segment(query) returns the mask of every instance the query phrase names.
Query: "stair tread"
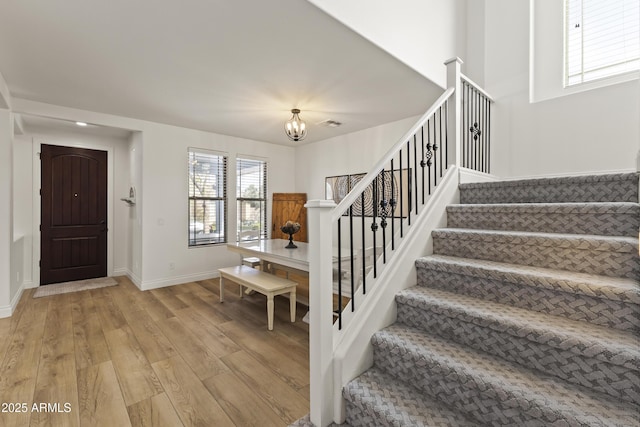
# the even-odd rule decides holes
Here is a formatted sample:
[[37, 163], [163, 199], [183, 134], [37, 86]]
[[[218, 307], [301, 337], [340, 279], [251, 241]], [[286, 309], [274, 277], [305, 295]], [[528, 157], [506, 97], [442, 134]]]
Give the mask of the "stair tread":
[[536, 266], [617, 277], [640, 278], [640, 258], [638, 252], [638, 237], [607, 236], [584, 234], [570, 234], [472, 229], [454, 229], [444, 228], [432, 231], [433, 250], [436, 254], [480, 259], [524, 265]]
[[560, 184], [564, 184], [585, 183], [636, 180], [638, 179], [638, 172], [629, 172], [627, 173], [604, 174], [588, 175], [582, 175], [559, 177], [547, 177], [519, 179], [497, 181], [470, 183], [464, 183], [459, 185], [459, 189], [469, 189], [493, 187], [533, 186], [546, 185], [551, 185], [556, 186]]
[[453, 228], [441, 228], [433, 231], [431, 235], [435, 238], [440, 237], [456, 237], [481, 239], [489, 242], [506, 241], [523, 245], [551, 246], [558, 248], [577, 247], [577, 249], [623, 252], [638, 252], [638, 239], [633, 237], [572, 234], [514, 231], [492, 230]]
[[[441, 371], [447, 382], [453, 381], [461, 387], [468, 388], [467, 381], [479, 384], [476, 390], [483, 395], [489, 393], [500, 401], [506, 407], [514, 408], [526, 406], [528, 412], [542, 410], [576, 419], [582, 425], [637, 425], [639, 407], [569, 384], [549, 376], [536, 373], [494, 357], [425, 333], [417, 329], [398, 324], [394, 324], [374, 334], [372, 341], [374, 345], [374, 353], [382, 348], [396, 348], [392, 352], [419, 362], [424, 366], [436, 366]], [[474, 397], [466, 394], [460, 398], [474, 400]], [[396, 359], [394, 367], [403, 362]], [[398, 369], [416, 369], [412, 366]], [[457, 393], [454, 389], [449, 393]]]
[[454, 411], [439, 402], [424, 395], [417, 389], [409, 385], [374, 367], [370, 369], [346, 385], [343, 390], [343, 396], [348, 400], [362, 409], [371, 416], [384, 417], [386, 422], [382, 425], [391, 425], [404, 426], [408, 425], [417, 426], [445, 427], [450, 426], [475, 426], [478, 422], [471, 422], [459, 412]]
[[397, 293], [396, 301], [420, 308], [427, 308], [431, 311], [478, 325], [550, 346], [565, 351], [581, 354], [636, 370], [640, 370], [640, 344], [637, 335], [626, 331], [622, 331], [529, 310], [422, 286], [415, 286]]
[[526, 277], [525, 284], [550, 289], [559, 289], [566, 292], [619, 301], [627, 301], [640, 305], [640, 281], [628, 278], [613, 277], [546, 268], [483, 260], [442, 255], [431, 255], [420, 258], [415, 262], [418, 268], [423, 267], [435, 270], [453, 272], [460, 274], [486, 277], [518, 284], [523, 282], [523, 277]]
[[489, 203], [467, 204], [452, 204], [447, 206], [447, 211], [495, 212], [540, 213], [578, 213], [582, 214], [591, 213], [603, 213], [636, 214], [640, 213], [640, 203], [626, 202], [573, 202], [569, 203]]
[[627, 173], [581, 176], [554, 177], [473, 183], [459, 184], [461, 203], [489, 203], [542, 202], [546, 203], [585, 202], [638, 202], [638, 172]]

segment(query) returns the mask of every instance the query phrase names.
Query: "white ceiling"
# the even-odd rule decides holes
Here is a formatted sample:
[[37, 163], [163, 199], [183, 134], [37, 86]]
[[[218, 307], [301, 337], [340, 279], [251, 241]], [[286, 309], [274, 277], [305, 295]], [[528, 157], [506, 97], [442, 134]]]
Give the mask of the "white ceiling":
[[[307, 2], [300, 0], [197, 0], [180, 1], [159, 0], [22, 0], [3, 2], [0, 14], [0, 69], [13, 97], [174, 125], [280, 144], [292, 144], [284, 134], [283, 126], [293, 108], [300, 108], [310, 130], [305, 142], [313, 142], [423, 113], [443, 90], [439, 87]], [[327, 119], [343, 122], [340, 128], [321, 127], [316, 124]]]

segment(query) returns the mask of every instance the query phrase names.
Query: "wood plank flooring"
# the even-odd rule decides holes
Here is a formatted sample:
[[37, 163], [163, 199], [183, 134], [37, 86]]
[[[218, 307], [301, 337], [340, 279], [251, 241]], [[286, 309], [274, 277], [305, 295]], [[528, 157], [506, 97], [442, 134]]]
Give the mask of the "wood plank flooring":
[[118, 277], [119, 286], [33, 299], [33, 288], [25, 291], [13, 316], [0, 321], [0, 426], [172, 426], [284, 426], [309, 413], [308, 325], [301, 321], [307, 307], [298, 306], [296, 323], [289, 323], [289, 301], [276, 296], [274, 331], [267, 331], [266, 298], [258, 293], [239, 299], [236, 285], [226, 286], [224, 303], [219, 303], [218, 280], [194, 282], [145, 292], [140, 291], [125, 277]]

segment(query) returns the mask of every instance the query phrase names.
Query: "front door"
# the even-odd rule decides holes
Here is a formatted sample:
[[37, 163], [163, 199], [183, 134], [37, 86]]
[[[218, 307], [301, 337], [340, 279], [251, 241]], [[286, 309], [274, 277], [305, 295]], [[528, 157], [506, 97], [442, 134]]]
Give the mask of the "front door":
[[40, 285], [107, 276], [107, 152], [103, 151], [47, 145], [42, 144], [41, 149], [41, 248]]

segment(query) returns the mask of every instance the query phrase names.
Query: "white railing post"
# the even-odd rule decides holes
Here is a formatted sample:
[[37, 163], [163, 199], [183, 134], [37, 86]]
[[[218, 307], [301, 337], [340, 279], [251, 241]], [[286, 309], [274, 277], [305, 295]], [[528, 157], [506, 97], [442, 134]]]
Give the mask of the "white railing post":
[[448, 125], [449, 148], [451, 154], [452, 150], [454, 154], [449, 156], [450, 162], [457, 166], [461, 166], [461, 105], [462, 101], [461, 84], [461, 66], [463, 62], [460, 58], [456, 57], [446, 60], [445, 64], [447, 67], [447, 88], [456, 88], [449, 106], [447, 127]]
[[309, 243], [309, 318], [310, 420], [317, 427], [325, 427], [333, 422], [333, 324], [332, 249], [333, 227], [331, 219], [331, 214], [336, 205], [332, 200], [309, 200], [306, 205], [308, 217]]

